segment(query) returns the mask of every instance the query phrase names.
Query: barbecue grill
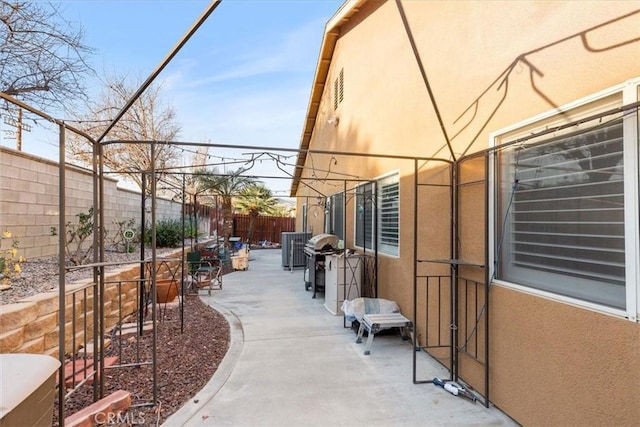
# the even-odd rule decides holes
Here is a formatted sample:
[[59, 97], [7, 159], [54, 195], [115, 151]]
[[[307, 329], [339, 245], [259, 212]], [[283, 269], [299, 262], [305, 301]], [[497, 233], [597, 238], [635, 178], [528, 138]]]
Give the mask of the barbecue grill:
[[325, 283], [325, 256], [335, 253], [338, 247], [339, 238], [335, 235], [329, 234], [318, 234], [307, 241], [304, 248], [304, 252], [307, 258], [307, 263], [305, 279], [305, 290], [313, 289], [313, 298], [316, 298], [316, 291], [324, 291]]

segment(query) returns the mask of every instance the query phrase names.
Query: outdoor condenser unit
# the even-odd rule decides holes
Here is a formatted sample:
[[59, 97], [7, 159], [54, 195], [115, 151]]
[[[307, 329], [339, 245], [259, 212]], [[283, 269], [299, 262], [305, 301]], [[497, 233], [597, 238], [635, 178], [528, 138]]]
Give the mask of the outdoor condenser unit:
[[304, 251], [304, 246], [311, 237], [311, 233], [303, 232], [283, 232], [281, 236], [282, 248], [282, 265], [283, 269], [289, 269], [302, 268], [306, 267], [306, 257]]

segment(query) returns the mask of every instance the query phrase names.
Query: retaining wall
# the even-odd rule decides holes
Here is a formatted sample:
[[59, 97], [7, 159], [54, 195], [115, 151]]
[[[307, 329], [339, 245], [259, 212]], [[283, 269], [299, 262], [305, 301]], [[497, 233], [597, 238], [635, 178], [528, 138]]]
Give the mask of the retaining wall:
[[[25, 298], [16, 303], [1, 305], [0, 316], [0, 353], [33, 353], [50, 355], [57, 358], [59, 354], [59, 296], [57, 291], [52, 291]], [[66, 286], [65, 329], [65, 353], [72, 354], [93, 338], [93, 309], [94, 287], [91, 280], [85, 280]], [[105, 285], [103, 313], [105, 320], [105, 330], [108, 331], [122, 319], [135, 312], [138, 307], [138, 291], [139, 265], [133, 264], [105, 274]], [[165, 265], [161, 264], [158, 269], [158, 277], [168, 277], [168, 272]], [[179, 266], [181, 250], [168, 258], [176, 258], [176, 262], [171, 262], [172, 267]]]

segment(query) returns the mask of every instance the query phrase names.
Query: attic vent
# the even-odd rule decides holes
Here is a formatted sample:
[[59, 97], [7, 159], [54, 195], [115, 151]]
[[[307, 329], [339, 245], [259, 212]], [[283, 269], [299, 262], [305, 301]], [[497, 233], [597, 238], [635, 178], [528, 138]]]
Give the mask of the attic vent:
[[333, 101], [334, 111], [338, 108], [339, 103], [343, 102], [344, 94], [344, 69], [341, 69], [338, 77], [334, 81]]

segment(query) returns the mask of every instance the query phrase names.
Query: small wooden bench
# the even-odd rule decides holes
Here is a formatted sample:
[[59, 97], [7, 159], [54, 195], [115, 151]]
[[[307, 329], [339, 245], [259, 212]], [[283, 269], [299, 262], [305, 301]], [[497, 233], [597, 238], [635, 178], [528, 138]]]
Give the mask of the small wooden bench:
[[401, 328], [400, 329], [403, 339], [407, 339], [407, 331], [411, 336], [412, 341], [413, 339], [413, 322], [408, 319], [399, 313], [393, 313], [389, 314], [365, 314], [362, 319], [358, 332], [356, 343], [361, 343], [365, 329], [368, 333], [368, 336], [364, 354], [369, 356], [370, 350], [375, 334], [383, 330], [395, 327]]

